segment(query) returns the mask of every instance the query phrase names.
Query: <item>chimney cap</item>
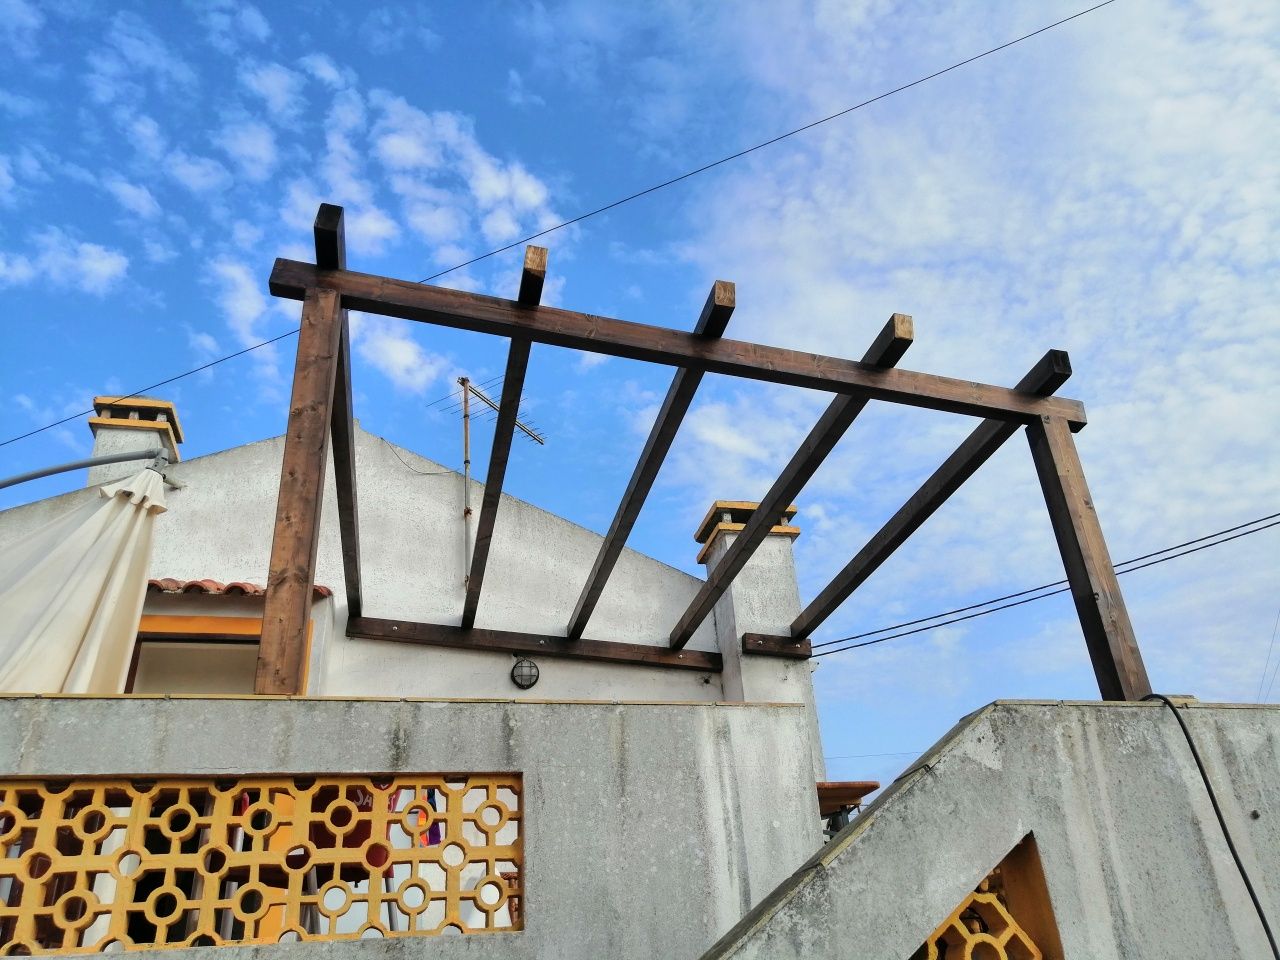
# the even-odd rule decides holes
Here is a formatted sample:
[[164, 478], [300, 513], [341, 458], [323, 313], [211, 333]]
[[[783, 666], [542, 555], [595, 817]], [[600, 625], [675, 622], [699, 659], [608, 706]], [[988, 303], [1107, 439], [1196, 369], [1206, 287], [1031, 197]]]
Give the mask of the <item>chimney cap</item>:
[[[697, 543], [706, 543], [720, 524], [725, 523], [737, 526], [745, 525], [758, 506], [758, 502], [722, 500], [715, 500], [700, 524], [694, 537]], [[798, 511], [796, 505], [792, 504], [783, 510], [778, 520], [777, 526], [784, 526], [795, 517]]]
[[[170, 401], [144, 396], [133, 396], [121, 398], [109, 396], [94, 396], [93, 404], [96, 416], [90, 419], [90, 424], [96, 434], [96, 427], [106, 425], [131, 428], [146, 427], [170, 431], [175, 445], [183, 442], [184, 438], [175, 405]], [[167, 428], [160, 425], [167, 424]]]

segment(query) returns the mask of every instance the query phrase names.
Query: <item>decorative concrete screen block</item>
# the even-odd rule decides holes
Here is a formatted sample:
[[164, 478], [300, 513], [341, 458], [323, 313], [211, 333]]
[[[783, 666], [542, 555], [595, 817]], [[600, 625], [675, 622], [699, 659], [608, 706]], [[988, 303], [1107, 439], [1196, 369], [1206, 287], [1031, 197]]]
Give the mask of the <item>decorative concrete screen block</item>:
[[418, 774], [342, 776], [46, 780], [0, 779], [0, 955], [387, 937], [521, 929], [522, 776], [511, 774]]

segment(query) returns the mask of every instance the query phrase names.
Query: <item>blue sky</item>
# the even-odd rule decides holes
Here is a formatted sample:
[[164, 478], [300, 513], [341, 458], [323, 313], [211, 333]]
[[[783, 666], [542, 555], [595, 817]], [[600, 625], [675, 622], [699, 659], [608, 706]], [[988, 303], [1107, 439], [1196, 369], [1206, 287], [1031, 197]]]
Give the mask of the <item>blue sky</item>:
[[[265, 291], [274, 256], [310, 257], [309, 225], [320, 199], [345, 205], [352, 268], [417, 280], [558, 221], [959, 60], [1079, 9], [1068, 3], [849, 3], [414, 5], [39, 2], [0, 0], [0, 290], [7, 349], [0, 370], [8, 437], [86, 408], [94, 393], [128, 392], [291, 328], [299, 310]], [[1064, 392], [1087, 403], [1091, 425], [1077, 438], [1114, 557], [1127, 558], [1279, 509], [1280, 225], [1279, 8], [1265, 0], [1223, 4], [1121, 0], [1067, 26], [770, 149], [552, 236], [547, 302], [666, 326], [690, 327], [714, 278], [738, 283], [730, 336], [858, 357], [892, 311], [914, 315], [918, 337], [903, 366], [997, 383], [1014, 383], [1048, 347], [1069, 349], [1078, 372]], [[1062, 597], [823, 661], [816, 674], [833, 777], [889, 777], [965, 713], [997, 697], [1091, 698], [1097, 693], [1069, 600]], [[1061, 569], [1023, 438], [1017, 437], [830, 622], [819, 639], [833, 638], [1060, 578]], [[1155, 688], [1232, 701], [1255, 698], [1280, 595], [1274, 531], [1124, 578], [1126, 594]], [[518, 444], [507, 486], [514, 494], [600, 531], [607, 526], [671, 373], [633, 363], [535, 346], [525, 408], [550, 437], [546, 448]], [[712, 498], [758, 498], [822, 409], [823, 396], [708, 378], [630, 545], [697, 574], [692, 531]], [[809, 599], [972, 427], [965, 418], [872, 406], [799, 499], [801, 595]], [[450, 466], [458, 462], [458, 424], [427, 405], [464, 373], [482, 380], [501, 373], [506, 344], [478, 336], [359, 317], [353, 333], [357, 410], [365, 427]], [[283, 432], [292, 339], [156, 391], [180, 405], [188, 458]], [[91, 435], [82, 420], [0, 449], [5, 475], [88, 453]], [[519, 267], [516, 252], [449, 274], [441, 283], [511, 296]], [[70, 476], [0, 493], [0, 508], [68, 489], [83, 481]]]

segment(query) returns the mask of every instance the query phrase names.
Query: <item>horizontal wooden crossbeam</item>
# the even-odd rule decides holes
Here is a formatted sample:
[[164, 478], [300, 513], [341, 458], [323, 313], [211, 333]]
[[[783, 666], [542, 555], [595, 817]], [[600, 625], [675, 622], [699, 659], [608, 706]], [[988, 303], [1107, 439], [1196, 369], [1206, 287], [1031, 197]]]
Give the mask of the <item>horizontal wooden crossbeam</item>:
[[688, 332], [587, 314], [546, 306], [528, 308], [510, 300], [344, 270], [323, 270], [312, 264], [278, 258], [271, 275], [270, 290], [274, 295], [300, 301], [309, 287], [321, 286], [337, 290], [345, 308], [509, 337], [526, 337], [533, 341], [580, 350], [904, 404], [910, 406], [1025, 423], [1047, 416], [1063, 419], [1075, 430], [1086, 424], [1085, 408], [1078, 401], [1054, 397], [1039, 397], [1008, 388], [898, 369], [881, 370], [864, 363], [754, 343], [701, 337]]
[[495, 651], [707, 672], [721, 672], [722, 660], [720, 653], [691, 650], [674, 651], [662, 646], [585, 639], [575, 640], [549, 635], [477, 628], [468, 630], [455, 626], [363, 617], [348, 620], [348, 636], [449, 648]]
[[[980, 424], [801, 613], [792, 623], [790, 632], [794, 642], [809, 636], [864, 582], [1016, 432], [1018, 425], [998, 420], [987, 420]], [[1070, 378], [1072, 365], [1065, 351], [1051, 350], [1019, 381], [1018, 390], [1041, 395], [1051, 394]]]

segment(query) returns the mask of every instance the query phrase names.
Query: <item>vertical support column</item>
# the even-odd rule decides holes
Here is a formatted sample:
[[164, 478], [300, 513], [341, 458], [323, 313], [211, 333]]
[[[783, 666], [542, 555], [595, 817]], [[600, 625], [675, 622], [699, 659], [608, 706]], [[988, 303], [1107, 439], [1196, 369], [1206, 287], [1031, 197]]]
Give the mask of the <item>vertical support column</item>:
[[339, 296], [335, 290], [311, 287], [305, 294], [284, 452], [255, 685], [257, 694], [295, 695], [301, 693], [305, 671], [306, 631], [312, 597], [336, 375], [342, 326], [339, 314]]
[[1026, 427], [1032, 455], [1102, 697], [1106, 700], [1138, 700], [1152, 691], [1069, 426], [1064, 419], [1045, 416]]
[[[354, 618], [362, 615], [362, 582], [361, 578], [354, 419], [353, 412], [348, 313], [346, 309], [339, 309], [340, 332], [331, 422], [335, 484], [348, 616]], [[343, 207], [325, 203], [320, 205], [313, 228], [317, 267], [326, 270], [346, 270], [344, 212]]]

